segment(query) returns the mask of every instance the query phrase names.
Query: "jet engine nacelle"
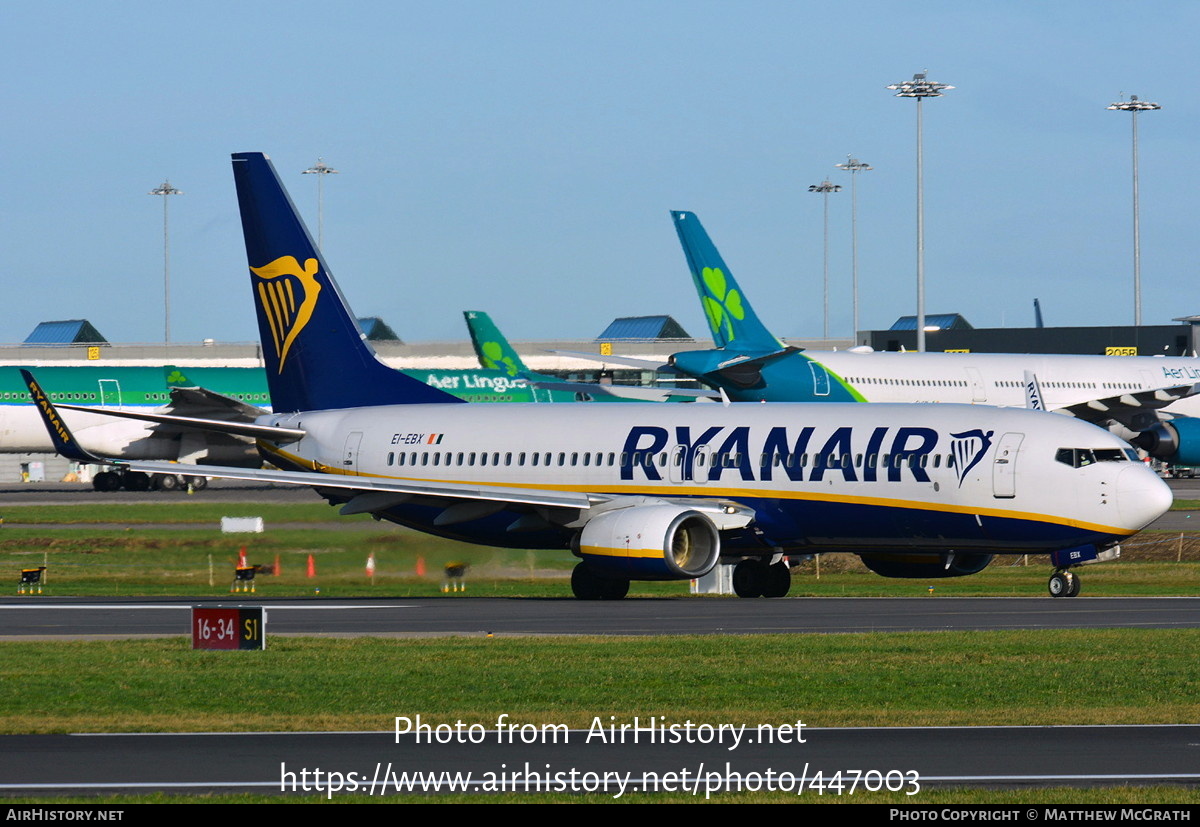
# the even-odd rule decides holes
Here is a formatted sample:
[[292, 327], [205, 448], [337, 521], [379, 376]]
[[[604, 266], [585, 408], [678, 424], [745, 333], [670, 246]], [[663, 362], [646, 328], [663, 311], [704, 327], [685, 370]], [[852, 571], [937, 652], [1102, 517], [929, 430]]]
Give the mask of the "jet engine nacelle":
[[875, 573], [885, 577], [919, 579], [955, 577], [975, 574], [983, 570], [991, 561], [994, 555], [981, 553], [920, 553], [899, 552], [892, 554], [860, 554], [864, 564]]
[[1200, 419], [1194, 418], [1177, 417], [1168, 421], [1161, 422], [1152, 428], [1142, 432], [1132, 442], [1154, 457], [1177, 465], [1200, 466]]
[[599, 575], [614, 578], [642, 580], [679, 580], [696, 578], [708, 573], [718, 561], [720, 553], [719, 533], [712, 521], [702, 513], [679, 505], [661, 504], [632, 506], [604, 512], [591, 519], [575, 539], [573, 551]]

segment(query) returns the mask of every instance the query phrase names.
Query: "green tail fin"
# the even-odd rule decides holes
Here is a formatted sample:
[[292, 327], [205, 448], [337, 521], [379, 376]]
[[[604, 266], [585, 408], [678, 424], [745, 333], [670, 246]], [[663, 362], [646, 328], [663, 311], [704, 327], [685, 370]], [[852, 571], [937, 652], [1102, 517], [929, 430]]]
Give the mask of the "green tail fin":
[[487, 313], [479, 311], [463, 311], [471, 337], [473, 346], [482, 367], [487, 369], [504, 371], [509, 377], [529, 373], [528, 369], [519, 356], [493, 322]]
[[186, 374], [184, 370], [173, 365], [167, 365], [163, 367], [165, 383], [168, 388], [187, 388], [196, 387], [196, 385]]

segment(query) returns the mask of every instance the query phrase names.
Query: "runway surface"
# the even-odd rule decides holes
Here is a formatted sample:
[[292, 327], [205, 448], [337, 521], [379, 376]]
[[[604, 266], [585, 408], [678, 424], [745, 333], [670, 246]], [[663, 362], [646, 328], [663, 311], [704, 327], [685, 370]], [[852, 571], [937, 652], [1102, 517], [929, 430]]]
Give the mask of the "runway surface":
[[[0, 793], [152, 791], [179, 792], [218, 791], [307, 792], [392, 794], [396, 792], [448, 790], [451, 780], [462, 790], [602, 791], [631, 796], [662, 789], [664, 781], [704, 798], [705, 792], [766, 787], [768, 780], [803, 797], [817, 797], [817, 772], [824, 784], [840, 771], [841, 795], [851, 796], [850, 787], [890, 790], [900, 800], [920, 804], [920, 791], [933, 786], [1090, 786], [1200, 782], [1200, 726], [1125, 727], [813, 728], [808, 726], [723, 728], [720, 721], [625, 719], [612, 722], [605, 715], [586, 730], [549, 732], [537, 721], [504, 721], [515, 728], [501, 731], [496, 720], [464, 720], [460, 736], [444, 730], [449, 743], [432, 743], [434, 735], [396, 735], [394, 731], [357, 733], [143, 734], [28, 736], [0, 736]], [[824, 796], [836, 797], [840, 791], [826, 788]]]
[[787, 598], [775, 600], [747, 600], [731, 598], [681, 598], [598, 601], [448, 597], [404, 599], [177, 600], [11, 597], [0, 599], [0, 640], [47, 638], [99, 638], [189, 634], [191, 605], [262, 605], [268, 610], [267, 635], [419, 637], [455, 635], [602, 635], [838, 633], [842, 632], [1093, 628], [1200, 628], [1200, 598], [936, 598]]

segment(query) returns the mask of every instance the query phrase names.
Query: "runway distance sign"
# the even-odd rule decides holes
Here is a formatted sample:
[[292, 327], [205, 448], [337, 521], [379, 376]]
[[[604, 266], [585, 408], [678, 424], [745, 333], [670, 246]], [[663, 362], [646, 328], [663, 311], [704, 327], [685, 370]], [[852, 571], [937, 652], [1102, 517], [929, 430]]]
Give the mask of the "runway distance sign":
[[225, 649], [258, 650], [265, 649], [266, 641], [265, 627], [266, 613], [262, 607], [207, 607], [193, 606], [191, 620], [193, 649]]

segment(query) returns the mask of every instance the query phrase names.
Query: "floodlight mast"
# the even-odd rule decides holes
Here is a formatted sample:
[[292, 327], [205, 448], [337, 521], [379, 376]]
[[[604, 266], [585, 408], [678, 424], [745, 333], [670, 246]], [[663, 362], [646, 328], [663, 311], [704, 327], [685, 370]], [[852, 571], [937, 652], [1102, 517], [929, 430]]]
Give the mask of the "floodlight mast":
[[872, 170], [870, 165], [848, 155], [848, 161], [843, 164], [836, 164], [835, 167], [851, 173], [852, 205], [852, 318], [853, 336], [856, 340], [859, 329], [858, 278], [857, 261], [857, 243], [856, 220], [857, 211], [856, 188], [857, 173]]
[[168, 344], [171, 340], [170, 325], [170, 283], [169, 250], [168, 196], [184, 194], [181, 190], [172, 187], [169, 181], [165, 179], [163, 183], [147, 194], [163, 196], [164, 256], [164, 342]]
[[1131, 95], [1128, 101], [1122, 100], [1108, 105], [1107, 110], [1128, 111], [1132, 116], [1132, 163], [1133, 185], [1133, 226], [1134, 248], [1134, 325], [1139, 327], [1142, 323], [1141, 283], [1140, 268], [1140, 227], [1137, 117], [1138, 112], [1158, 110], [1162, 108], [1159, 104], [1141, 100], [1135, 95]]
[[807, 188], [809, 192], [819, 193], [823, 194], [824, 230], [823, 285], [823, 339], [829, 339], [829, 294], [828, 263], [828, 195], [832, 192], [838, 192], [843, 188], [839, 185], [834, 185], [828, 179], [817, 185], [811, 185]]
[[317, 163], [313, 166], [301, 172], [301, 174], [314, 174], [318, 176], [318, 249], [323, 249], [323, 181], [325, 176], [329, 174], [337, 174], [339, 171], [330, 167], [324, 163], [323, 158], [319, 157]]
[[895, 96], [915, 98], [917, 102], [917, 302], [917, 352], [925, 352], [924, 239], [923, 192], [922, 109], [922, 99], [928, 97], [940, 97], [946, 91], [956, 87], [927, 80], [927, 72], [915, 73], [912, 80], [890, 85], [887, 88], [896, 92]]

